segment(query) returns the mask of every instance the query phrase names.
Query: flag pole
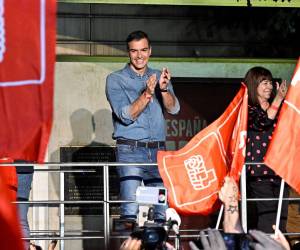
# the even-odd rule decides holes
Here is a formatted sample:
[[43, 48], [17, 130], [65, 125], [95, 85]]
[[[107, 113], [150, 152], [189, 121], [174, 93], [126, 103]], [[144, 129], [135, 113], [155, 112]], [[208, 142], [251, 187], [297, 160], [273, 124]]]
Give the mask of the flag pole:
[[220, 224], [220, 223], [222, 216], [224, 208], [224, 204], [222, 204], [222, 205], [219, 212], [218, 218], [215, 229], [217, 229], [218, 231]]
[[247, 225], [247, 200], [246, 183], [246, 164], [244, 164], [242, 170], [240, 180], [241, 199], [241, 222], [243, 230], [243, 231], [247, 233], [248, 232]]
[[278, 202], [278, 206], [276, 219], [275, 232], [275, 237], [277, 236], [279, 228], [281, 212], [282, 208], [282, 204], [284, 188], [284, 183], [285, 183], [283, 179], [282, 178], [281, 182], [279, 198]]

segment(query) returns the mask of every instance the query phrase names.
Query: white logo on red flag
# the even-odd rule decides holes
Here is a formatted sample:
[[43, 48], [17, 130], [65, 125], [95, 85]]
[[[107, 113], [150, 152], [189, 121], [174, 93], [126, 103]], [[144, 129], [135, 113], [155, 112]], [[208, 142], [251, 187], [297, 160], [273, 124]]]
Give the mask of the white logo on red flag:
[[5, 48], [5, 34], [4, 17], [4, 0], [0, 0], [0, 64], [2, 61], [4, 56]]
[[[12, 6], [11, 4], [7, 4], [4, 16], [4, 0], [0, 0], [0, 59], [2, 71], [3, 73], [0, 79], [0, 87], [25, 85], [32, 84], [41, 84], [45, 81], [46, 71], [46, 22], [45, 18], [46, 12], [46, 0], [35, 1], [31, 3], [32, 12], [26, 11], [17, 6]], [[9, 29], [4, 23], [9, 20], [11, 29]], [[22, 16], [26, 22], [21, 21], [16, 18], [18, 16]], [[38, 31], [38, 39], [36, 39], [36, 34]]]
[[190, 182], [195, 190], [202, 190], [208, 188], [211, 184], [213, 182], [217, 180], [215, 170], [212, 168], [208, 170], [207, 169], [205, 165], [205, 163], [202, 156], [200, 155], [195, 155], [188, 158], [190, 159], [184, 160], [184, 164], [188, 174]]
[[176, 151], [159, 151], [157, 159], [160, 174], [163, 180], [165, 186], [169, 191], [169, 195], [168, 199], [170, 207], [176, 207], [177, 211], [186, 214], [201, 214], [205, 215], [210, 213], [218, 208], [217, 194], [222, 184], [223, 179], [228, 173], [236, 179], [238, 179], [240, 170], [242, 168], [244, 161], [245, 138], [247, 125], [247, 90], [244, 84], [223, 114], [219, 118], [197, 134], [182, 148]]

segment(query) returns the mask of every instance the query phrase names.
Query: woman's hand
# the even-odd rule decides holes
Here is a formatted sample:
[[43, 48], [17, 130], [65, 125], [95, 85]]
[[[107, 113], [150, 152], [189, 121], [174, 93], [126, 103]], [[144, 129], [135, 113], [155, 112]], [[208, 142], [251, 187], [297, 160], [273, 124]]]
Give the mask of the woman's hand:
[[278, 98], [282, 101], [285, 97], [287, 93], [288, 87], [287, 81], [285, 80], [284, 79], [280, 85], [277, 81], [276, 83], [277, 87], [277, 93], [275, 98]]
[[233, 203], [238, 202], [238, 188], [237, 184], [233, 178], [228, 176], [226, 176], [224, 180], [224, 183], [220, 191], [219, 192], [219, 197], [221, 201], [226, 205], [224, 206], [231, 204], [229, 203]]
[[277, 114], [279, 109], [282, 102], [286, 96], [288, 89], [289, 83], [288, 85], [286, 80], [283, 80], [281, 84], [280, 85], [277, 81], [276, 83], [277, 87], [277, 93], [273, 101], [267, 110], [268, 118], [274, 120]]

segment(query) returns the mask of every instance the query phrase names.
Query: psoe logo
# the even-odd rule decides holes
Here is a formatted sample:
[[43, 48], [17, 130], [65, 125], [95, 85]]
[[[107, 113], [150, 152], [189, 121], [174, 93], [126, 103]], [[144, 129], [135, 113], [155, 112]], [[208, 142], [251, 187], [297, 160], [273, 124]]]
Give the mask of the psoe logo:
[[5, 34], [4, 11], [4, 0], [0, 0], [0, 64], [3, 60], [5, 51]]
[[184, 160], [184, 165], [187, 171], [189, 178], [190, 181], [192, 185], [195, 190], [202, 190], [208, 188], [211, 184], [212, 183], [217, 180], [215, 170], [210, 168], [208, 171], [202, 156], [200, 155], [195, 155], [188, 158], [190, 159]]

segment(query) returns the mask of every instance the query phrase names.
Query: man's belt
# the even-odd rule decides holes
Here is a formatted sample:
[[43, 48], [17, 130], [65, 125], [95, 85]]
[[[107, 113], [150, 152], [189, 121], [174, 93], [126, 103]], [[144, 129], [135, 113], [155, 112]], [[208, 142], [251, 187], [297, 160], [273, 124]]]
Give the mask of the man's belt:
[[122, 144], [129, 145], [137, 147], [154, 148], [166, 147], [165, 146], [165, 142], [163, 141], [159, 141], [143, 142], [135, 140], [123, 139], [117, 139], [116, 144]]

